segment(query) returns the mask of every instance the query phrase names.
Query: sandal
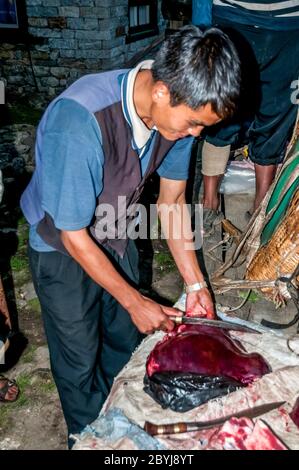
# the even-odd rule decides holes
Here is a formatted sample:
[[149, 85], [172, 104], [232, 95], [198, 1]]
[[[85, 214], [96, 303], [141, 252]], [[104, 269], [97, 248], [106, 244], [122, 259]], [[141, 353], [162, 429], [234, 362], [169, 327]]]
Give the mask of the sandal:
[[223, 213], [220, 211], [208, 208], [203, 208], [203, 233], [204, 237], [207, 237], [211, 235], [215, 231], [215, 227], [219, 224], [221, 223], [221, 221], [224, 217]]
[[[2, 375], [0, 375], [0, 402], [13, 402], [17, 400], [19, 393], [19, 389], [17, 384], [15, 380], [11, 380]], [[16, 388], [14, 392], [12, 391], [13, 387]]]

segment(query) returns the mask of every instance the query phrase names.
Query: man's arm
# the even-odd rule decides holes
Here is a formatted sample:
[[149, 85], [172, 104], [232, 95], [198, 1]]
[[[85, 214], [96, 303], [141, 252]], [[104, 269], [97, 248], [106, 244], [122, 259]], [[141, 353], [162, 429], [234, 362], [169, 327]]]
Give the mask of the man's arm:
[[[161, 177], [160, 186], [160, 191], [157, 203], [162, 229], [167, 240], [168, 245], [180, 272], [184, 280], [187, 285], [192, 285], [199, 282], [203, 282], [204, 278], [198, 264], [192, 240], [193, 240], [190, 215], [187, 209], [185, 197], [186, 182], [179, 180], [172, 180]], [[206, 316], [209, 318], [215, 318], [214, 308], [210, 293], [207, 288], [203, 288], [195, 292], [190, 293], [187, 297], [186, 312], [195, 316]]]
[[141, 333], [150, 333], [157, 329], [161, 329], [165, 331], [170, 331], [174, 328], [174, 323], [168, 319], [168, 315], [179, 315], [178, 311], [172, 308], [162, 306], [143, 296], [135, 289], [127, 283], [117, 271], [101, 249], [97, 246], [89, 235], [86, 229], [75, 231], [62, 231], [61, 236], [62, 242], [69, 253], [81, 266], [92, 279], [110, 293], [129, 313], [133, 322]]

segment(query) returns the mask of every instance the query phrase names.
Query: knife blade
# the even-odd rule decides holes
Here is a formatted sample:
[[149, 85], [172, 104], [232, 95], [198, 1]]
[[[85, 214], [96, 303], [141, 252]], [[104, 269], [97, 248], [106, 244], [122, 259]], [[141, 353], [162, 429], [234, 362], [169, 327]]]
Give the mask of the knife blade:
[[183, 324], [196, 324], [231, 330], [251, 333], [262, 334], [261, 331], [255, 329], [244, 325], [239, 325], [232, 322], [221, 320], [215, 320], [199, 317], [175, 316], [169, 316], [168, 318], [178, 325]]
[[273, 402], [255, 407], [242, 410], [220, 418], [212, 420], [207, 421], [189, 422], [180, 422], [168, 424], [156, 424], [146, 421], [145, 420], [144, 429], [149, 435], [153, 436], [157, 435], [174, 434], [209, 429], [221, 425], [233, 417], [237, 418], [246, 417], [251, 419], [260, 416], [281, 406], [287, 402], [281, 401], [279, 402]]

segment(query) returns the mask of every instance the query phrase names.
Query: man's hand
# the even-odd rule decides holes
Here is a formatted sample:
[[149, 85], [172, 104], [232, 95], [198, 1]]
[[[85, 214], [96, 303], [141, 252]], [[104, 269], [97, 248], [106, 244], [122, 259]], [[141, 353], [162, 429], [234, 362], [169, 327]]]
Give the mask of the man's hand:
[[141, 295], [141, 299], [128, 309], [130, 315], [133, 322], [141, 333], [150, 334], [157, 330], [162, 330], [166, 332], [172, 331], [174, 327], [174, 322], [169, 319], [168, 316], [182, 316], [182, 312], [173, 308], [163, 306], [157, 303], [146, 297], [142, 296]]
[[194, 317], [206, 317], [209, 319], [215, 319], [215, 312], [213, 302], [209, 291], [206, 287], [199, 290], [188, 294], [186, 302], [186, 315]]

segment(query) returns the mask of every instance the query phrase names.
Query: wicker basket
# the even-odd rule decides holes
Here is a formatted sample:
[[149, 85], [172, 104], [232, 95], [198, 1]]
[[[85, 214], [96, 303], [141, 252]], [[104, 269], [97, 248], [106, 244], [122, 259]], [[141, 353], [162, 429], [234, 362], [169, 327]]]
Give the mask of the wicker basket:
[[[290, 276], [295, 270], [299, 263], [299, 187], [292, 199], [285, 216], [267, 244], [259, 248], [247, 269], [246, 278], [248, 280], [272, 281], [277, 279], [281, 276]], [[266, 297], [273, 301], [278, 305], [282, 304], [289, 297], [287, 289], [282, 287], [282, 284], [278, 284], [276, 288], [262, 288], [261, 290]], [[299, 276], [294, 281], [295, 287], [299, 288]]]

